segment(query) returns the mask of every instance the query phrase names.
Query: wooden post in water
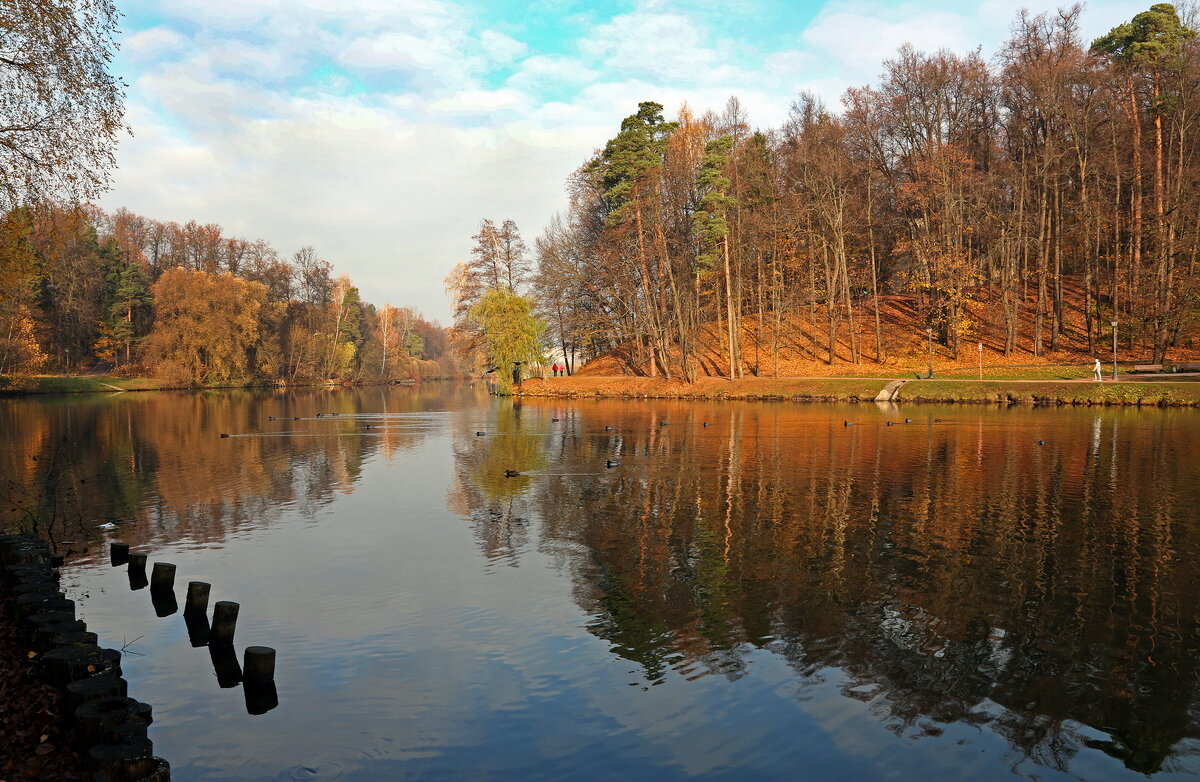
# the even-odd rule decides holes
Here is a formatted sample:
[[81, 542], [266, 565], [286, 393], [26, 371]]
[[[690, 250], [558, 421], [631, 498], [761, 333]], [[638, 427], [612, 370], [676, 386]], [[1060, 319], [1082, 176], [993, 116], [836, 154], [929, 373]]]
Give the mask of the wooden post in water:
[[196, 581], [189, 582], [184, 611], [185, 615], [202, 614], [206, 614], [208, 605], [211, 586], [209, 583]]
[[261, 646], [251, 646], [246, 648], [244, 653], [243, 674], [244, 681], [250, 684], [259, 684], [273, 681], [275, 665], [276, 650], [272, 648]]
[[132, 552], [127, 554], [128, 566], [129, 572], [145, 572], [147, 560], [147, 554]]
[[168, 591], [173, 590], [176, 568], [174, 564], [162, 562], [155, 562], [153, 568], [150, 584], [152, 591]]
[[115, 567], [127, 563], [129, 558], [129, 544], [120, 542], [112, 542], [110, 549], [110, 559], [111, 565]]
[[213, 616], [209, 642], [210, 646], [232, 646], [240, 604], [230, 601], [217, 601], [214, 606]]
[[130, 552], [129, 557], [129, 589], [146, 589], [146, 584], [150, 583], [146, 579], [146, 555]]

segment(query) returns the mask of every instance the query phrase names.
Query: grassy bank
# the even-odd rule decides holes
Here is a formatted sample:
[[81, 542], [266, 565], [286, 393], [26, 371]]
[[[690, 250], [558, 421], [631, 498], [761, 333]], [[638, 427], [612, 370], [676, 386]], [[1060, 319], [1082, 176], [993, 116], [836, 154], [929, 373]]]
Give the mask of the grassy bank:
[[[524, 384], [518, 395], [528, 397], [594, 398], [649, 398], [715, 400], [824, 401], [872, 401], [884, 387], [887, 379], [873, 378], [747, 378], [734, 381], [705, 377], [692, 384], [655, 378], [624, 376], [575, 376], [567, 378], [529, 379]], [[1054, 404], [1172, 406], [1200, 406], [1200, 382], [1177, 381], [1065, 382], [1030, 380], [983, 381], [957, 380], [913, 380], [901, 387], [897, 402], [912, 402], [1019, 404]]]
[[263, 387], [273, 385], [268, 381], [257, 379], [207, 384], [202, 386], [185, 386], [162, 379], [139, 377], [89, 376], [72, 376], [50, 375], [46, 376], [0, 376], [0, 396], [17, 396], [41, 394], [102, 393], [161, 390], [197, 390]]
[[115, 392], [159, 389], [164, 387], [163, 382], [152, 378], [135, 378], [100, 376], [68, 376], [52, 375], [50, 376], [0, 376], [0, 395]]

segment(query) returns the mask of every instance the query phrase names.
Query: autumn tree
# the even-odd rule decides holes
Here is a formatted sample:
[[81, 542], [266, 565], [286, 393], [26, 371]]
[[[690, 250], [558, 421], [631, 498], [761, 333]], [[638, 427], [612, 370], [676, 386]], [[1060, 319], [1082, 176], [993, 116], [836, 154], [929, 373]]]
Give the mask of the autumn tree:
[[33, 289], [36, 259], [31, 241], [32, 219], [27, 207], [10, 210], [0, 221], [0, 375], [38, 370], [48, 358], [37, 341]]
[[472, 315], [481, 326], [489, 358], [498, 369], [499, 390], [502, 394], [511, 391], [511, 372], [514, 362], [541, 362], [543, 355], [541, 341], [546, 325], [535, 317], [531, 300], [504, 287], [497, 287], [487, 291], [472, 311]]
[[156, 316], [154, 327], [145, 340], [145, 357], [165, 376], [194, 384], [225, 381], [253, 376], [259, 369], [256, 359], [260, 340], [259, 315], [266, 302], [266, 288], [261, 284], [240, 279], [228, 273], [212, 274], [204, 271], [175, 268], [164, 273], [153, 287]]
[[118, 134], [123, 130], [123, 84], [108, 71], [116, 49], [118, 11], [111, 0], [25, 0], [0, 4], [0, 209], [6, 211], [20, 204], [41, 201], [79, 202], [90, 199], [107, 188]]

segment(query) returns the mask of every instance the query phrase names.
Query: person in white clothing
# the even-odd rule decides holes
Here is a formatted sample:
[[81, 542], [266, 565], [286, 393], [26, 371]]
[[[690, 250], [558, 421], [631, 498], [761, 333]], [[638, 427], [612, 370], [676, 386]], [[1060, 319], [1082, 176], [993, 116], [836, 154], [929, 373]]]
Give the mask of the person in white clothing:
[[1095, 358], [1094, 365], [1094, 382], [1102, 382], [1102, 369], [1100, 360], [1097, 358]]

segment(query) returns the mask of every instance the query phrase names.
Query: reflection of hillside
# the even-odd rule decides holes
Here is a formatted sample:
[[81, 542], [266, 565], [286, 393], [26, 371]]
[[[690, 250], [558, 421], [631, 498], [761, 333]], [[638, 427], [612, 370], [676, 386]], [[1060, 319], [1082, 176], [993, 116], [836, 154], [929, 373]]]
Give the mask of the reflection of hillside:
[[[1015, 419], [963, 416], [962, 423], [846, 427], [800, 406], [737, 407], [721, 413], [722, 421], [702, 430], [684, 407], [625, 404], [619, 430], [608, 435], [582, 412], [574, 439], [550, 434], [522, 439], [555, 450], [569, 442], [567, 458], [594, 465], [621, 449], [629, 467], [582, 480], [542, 478], [521, 489], [522, 517], [541, 517], [539, 545], [570, 568], [589, 629], [655, 681], [672, 674], [745, 676], [747, 651], [760, 646], [784, 655], [803, 678], [833, 666], [848, 674], [847, 696], [865, 700], [899, 732], [938, 732], [937, 723], [987, 724], [1035, 762], [1063, 769], [1085, 746], [1101, 749], [1138, 771], [1154, 774], [1183, 743], [1200, 740], [1200, 632], [1196, 587], [1200, 546], [1194, 510], [1200, 498], [1200, 439], [1195, 418], [1059, 413], [1052, 441], [1037, 447], [1037, 411]], [[465, 477], [484, 455], [469, 446], [458, 454]], [[501, 499], [478, 487], [474, 508], [502, 508]], [[494, 520], [478, 519], [481, 538], [498, 534]], [[672, 416], [670, 430], [655, 424]]]
[[[209, 393], [146, 393], [93, 397], [0, 400], [0, 475], [11, 478], [24, 492], [67, 498], [77, 493], [80, 501], [67, 513], [85, 519], [85, 531], [72, 530], [69, 537], [90, 536], [96, 524], [110, 520], [122, 524], [121, 539], [136, 545], [155, 539], [215, 542], [244, 525], [268, 525], [288, 505], [312, 514], [358, 482], [365, 461], [415, 447], [430, 431], [418, 416], [439, 407], [439, 400], [460, 392], [452, 386], [433, 385], [399, 391], [380, 388], [279, 391], [225, 391]], [[57, 447], [67, 470], [56, 486], [38, 485], [39, 465], [46, 464]]]

